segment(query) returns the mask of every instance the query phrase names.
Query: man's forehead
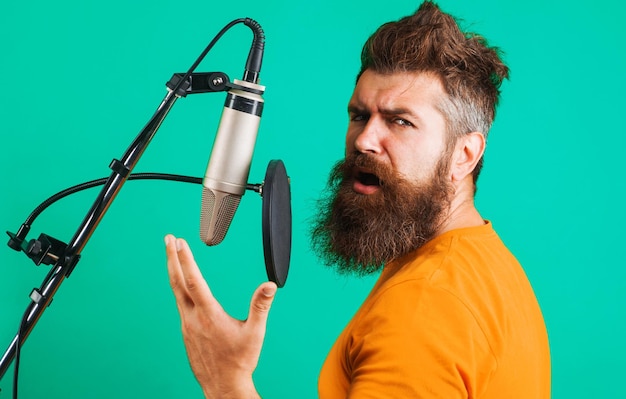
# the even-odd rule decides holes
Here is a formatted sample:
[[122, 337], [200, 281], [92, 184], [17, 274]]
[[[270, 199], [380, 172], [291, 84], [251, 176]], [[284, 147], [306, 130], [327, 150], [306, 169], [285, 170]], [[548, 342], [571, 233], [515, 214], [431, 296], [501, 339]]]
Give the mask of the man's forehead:
[[367, 69], [361, 76], [358, 81], [349, 104], [348, 108], [374, 108], [382, 110], [410, 110], [416, 107], [425, 106], [434, 106], [440, 102], [445, 93], [443, 86], [439, 78], [432, 73], [422, 72], [400, 72], [388, 74], [382, 74]]

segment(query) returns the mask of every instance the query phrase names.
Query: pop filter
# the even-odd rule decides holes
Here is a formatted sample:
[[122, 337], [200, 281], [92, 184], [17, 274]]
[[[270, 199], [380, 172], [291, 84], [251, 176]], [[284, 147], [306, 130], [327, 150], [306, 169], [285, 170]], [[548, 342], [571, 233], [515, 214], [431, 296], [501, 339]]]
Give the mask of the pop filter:
[[273, 160], [269, 162], [261, 192], [262, 198], [262, 227], [265, 262], [268, 279], [276, 283], [278, 287], [283, 287], [286, 281], [289, 269], [291, 249], [292, 224], [290, 184], [284, 164], [281, 160]]

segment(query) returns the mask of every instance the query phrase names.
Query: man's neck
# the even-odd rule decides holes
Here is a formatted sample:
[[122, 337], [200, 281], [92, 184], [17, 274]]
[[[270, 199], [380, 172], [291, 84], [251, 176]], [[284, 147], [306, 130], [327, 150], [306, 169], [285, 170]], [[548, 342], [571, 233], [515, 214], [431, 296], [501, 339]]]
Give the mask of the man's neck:
[[473, 181], [466, 180], [455, 187], [455, 191], [447, 215], [442, 224], [433, 238], [438, 236], [446, 232], [456, 229], [484, 225], [485, 221], [479, 213], [474, 204], [474, 186]]

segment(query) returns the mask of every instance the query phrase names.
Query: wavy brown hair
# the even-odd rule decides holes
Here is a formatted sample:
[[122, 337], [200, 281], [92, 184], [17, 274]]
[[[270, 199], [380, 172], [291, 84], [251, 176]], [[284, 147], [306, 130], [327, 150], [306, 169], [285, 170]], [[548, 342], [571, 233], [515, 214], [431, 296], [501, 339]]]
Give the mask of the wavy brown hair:
[[[457, 137], [472, 132], [482, 132], [486, 138], [494, 118], [503, 79], [508, 78], [509, 70], [500, 57], [499, 49], [489, 46], [484, 38], [476, 34], [462, 31], [454, 17], [445, 13], [433, 2], [425, 1], [413, 15], [382, 25], [367, 41], [362, 49], [361, 60], [361, 67], [357, 80], [366, 69], [383, 74], [403, 72], [419, 72], [432, 73], [439, 77], [448, 96], [441, 101], [439, 108], [446, 119], [449, 138], [448, 142], [449, 146], [454, 145]], [[473, 179], [475, 184], [482, 167], [482, 157], [473, 172]]]

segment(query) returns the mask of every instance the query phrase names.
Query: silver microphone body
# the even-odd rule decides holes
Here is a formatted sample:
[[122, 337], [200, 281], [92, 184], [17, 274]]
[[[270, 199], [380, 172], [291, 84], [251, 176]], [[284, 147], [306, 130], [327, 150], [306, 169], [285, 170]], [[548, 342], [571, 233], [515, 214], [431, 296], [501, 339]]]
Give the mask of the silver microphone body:
[[229, 90], [224, 108], [203, 182], [202, 204], [200, 228], [200, 234], [202, 241], [209, 245], [217, 245], [223, 240], [231, 223], [242, 196], [245, 192], [258, 131], [264, 102], [262, 97], [265, 87], [257, 84], [234, 79], [235, 88]]

